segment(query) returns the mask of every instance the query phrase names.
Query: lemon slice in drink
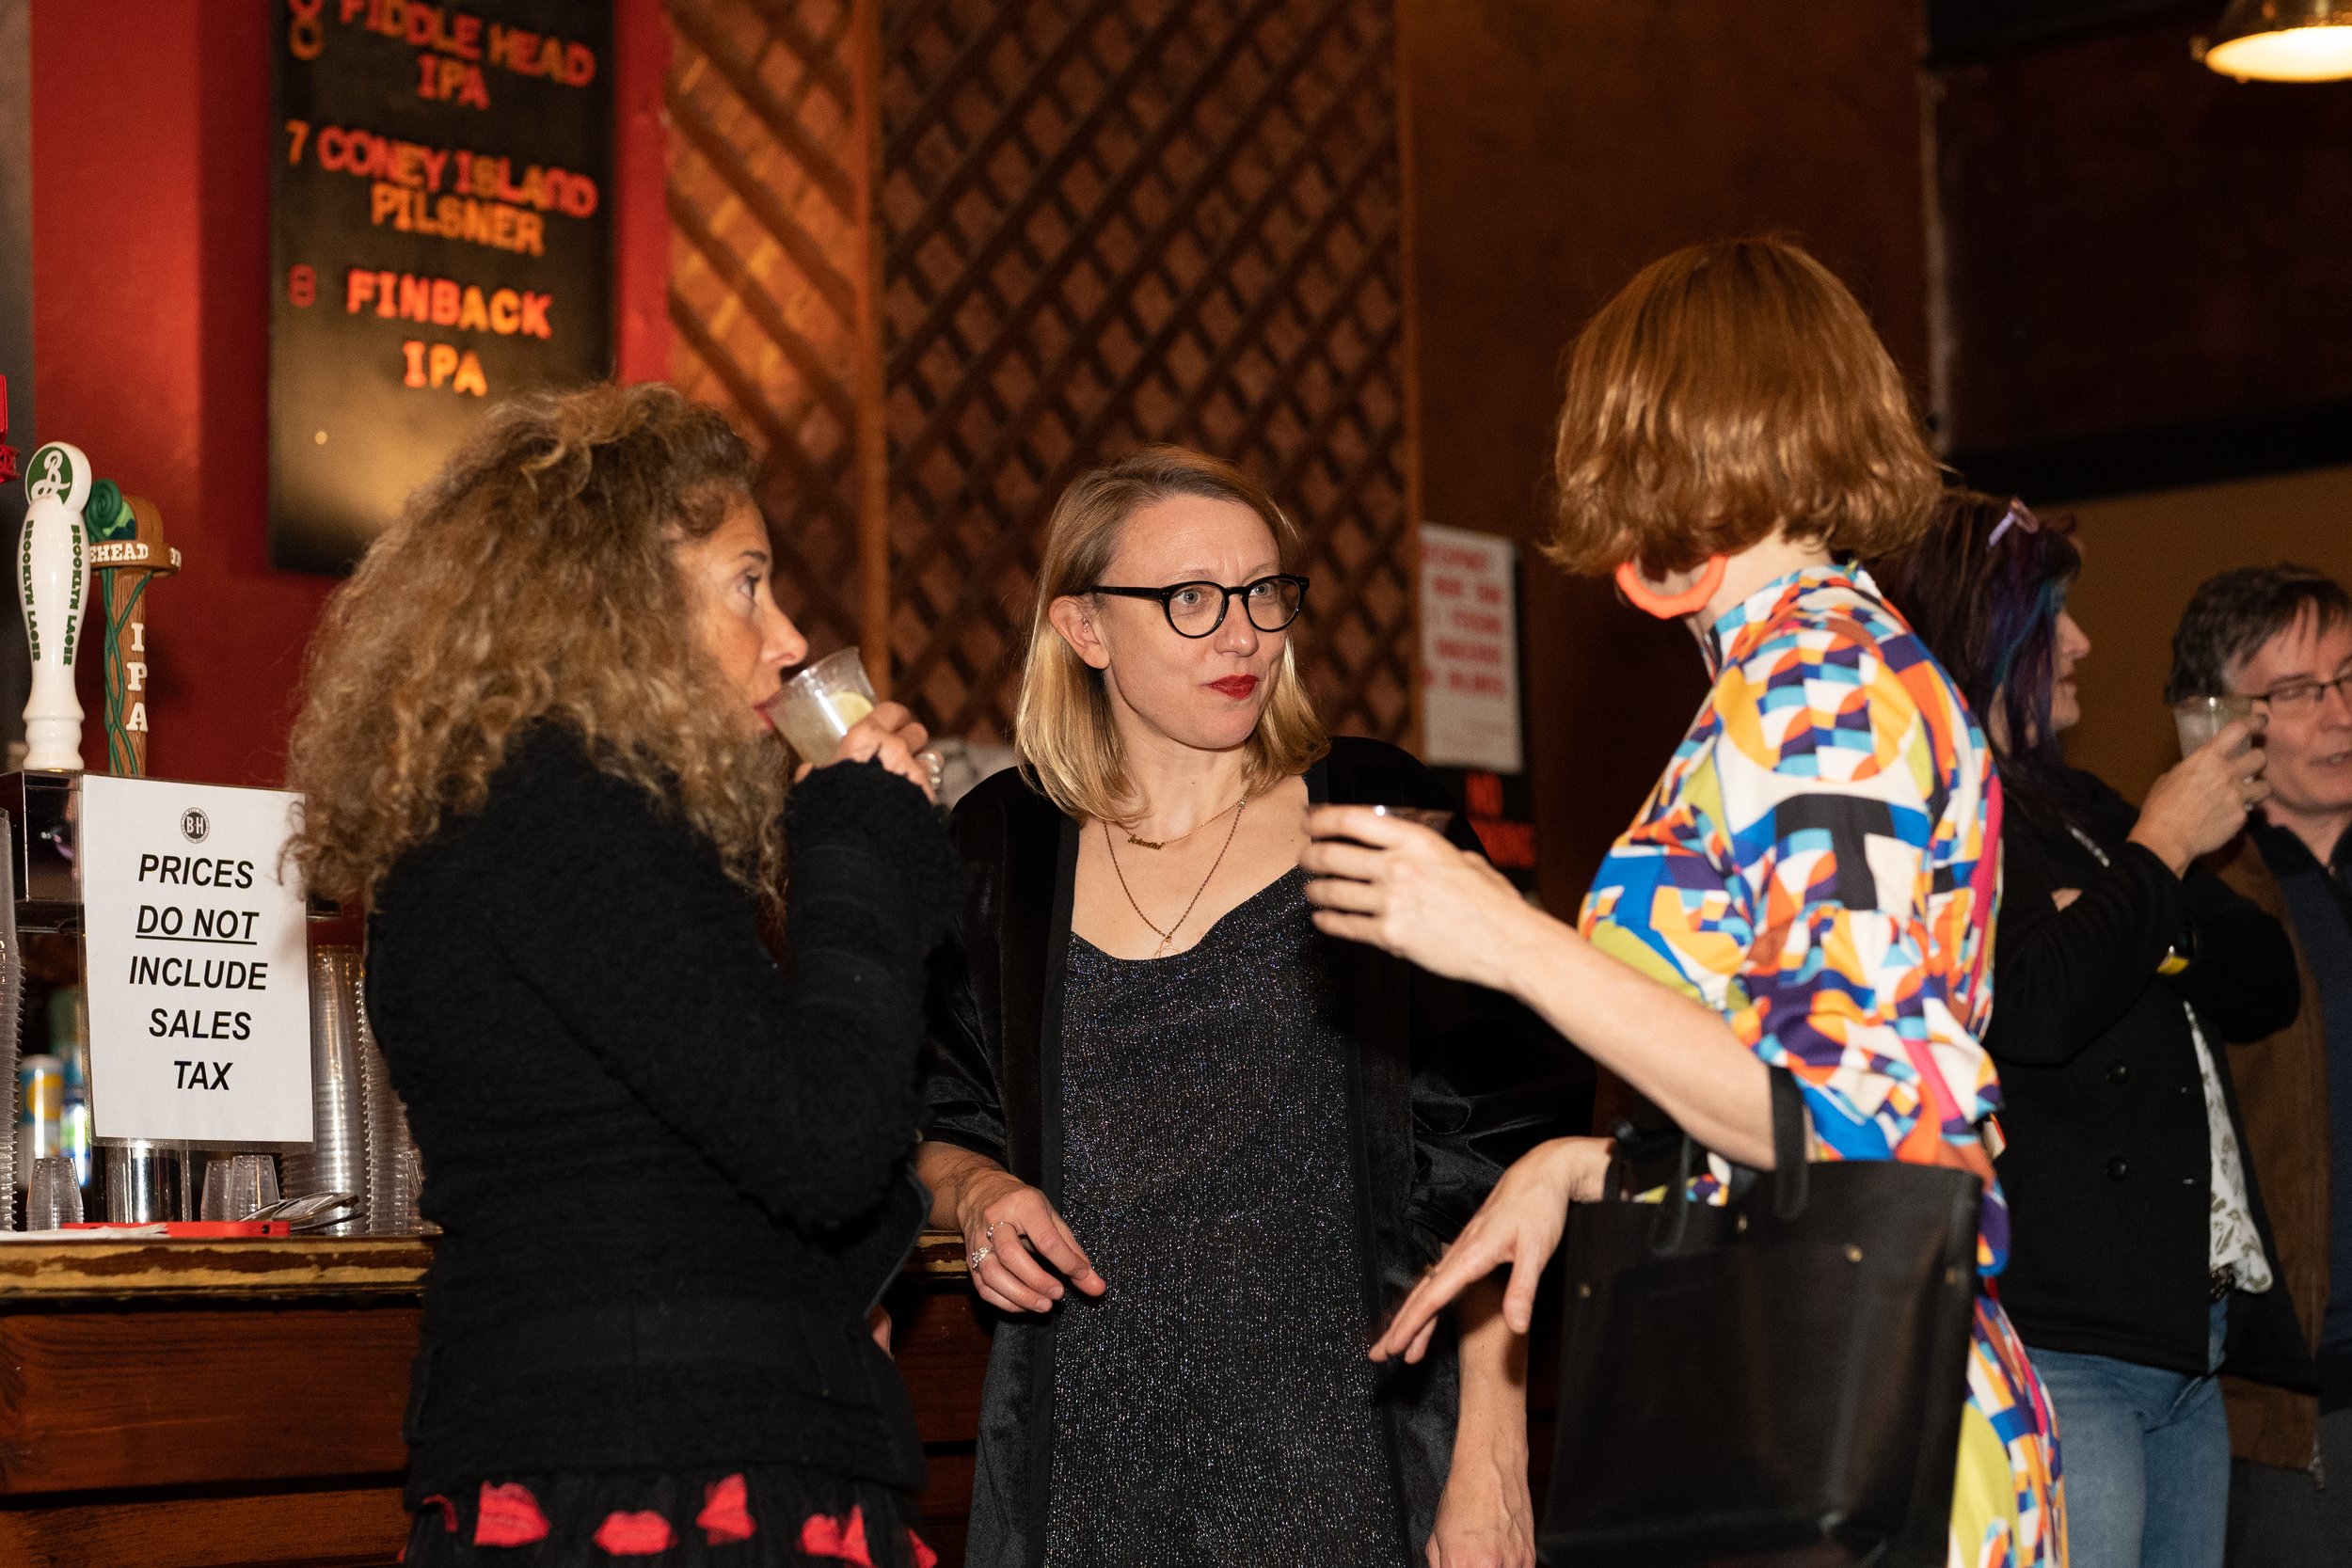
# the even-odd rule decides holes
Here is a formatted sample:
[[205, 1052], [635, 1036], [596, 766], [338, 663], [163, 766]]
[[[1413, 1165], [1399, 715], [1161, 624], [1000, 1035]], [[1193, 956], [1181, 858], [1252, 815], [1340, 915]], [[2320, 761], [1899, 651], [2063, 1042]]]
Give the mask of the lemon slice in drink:
[[845, 691], [828, 694], [822, 700], [844, 731], [870, 714], [873, 709], [873, 703], [861, 693]]

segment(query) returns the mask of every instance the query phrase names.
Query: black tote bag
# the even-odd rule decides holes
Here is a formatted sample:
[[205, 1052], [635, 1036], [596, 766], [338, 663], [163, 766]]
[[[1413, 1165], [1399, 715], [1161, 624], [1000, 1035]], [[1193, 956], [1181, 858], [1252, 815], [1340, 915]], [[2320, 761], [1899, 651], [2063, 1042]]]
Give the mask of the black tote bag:
[[1939, 1567], [1945, 1562], [1975, 1297], [1979, 1179], [1965, 1171], [1883, 1161], [1807, 1163], [1804, 1100], [1791, 1073], [1772, 1069], [1775, 1171], [1740, 1174], [1729, 1204], [1715, 1208], [1688, 1199], [1695, 1146], [1682, 1139], [1680, 1176], [1661, 1205], [1613, 1199], [1576, 1208], [1563, 1251], [1565, 1315], [1557, 1438], [1539, 1552], [1552, 1568], [1692, 1568], [1708, 1563]]

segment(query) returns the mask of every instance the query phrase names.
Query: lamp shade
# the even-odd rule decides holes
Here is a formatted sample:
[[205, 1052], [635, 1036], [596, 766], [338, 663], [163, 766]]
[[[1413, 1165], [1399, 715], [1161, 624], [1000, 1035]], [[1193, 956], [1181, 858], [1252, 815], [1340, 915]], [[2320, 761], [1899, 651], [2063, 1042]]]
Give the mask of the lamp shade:
[[2292, 82], [2331, 81], [2352, 77], [2352, 0], [2232, 0], [2214, 37], [2198, 40], [2198, 56], [2214, 71], [2237, 79]]

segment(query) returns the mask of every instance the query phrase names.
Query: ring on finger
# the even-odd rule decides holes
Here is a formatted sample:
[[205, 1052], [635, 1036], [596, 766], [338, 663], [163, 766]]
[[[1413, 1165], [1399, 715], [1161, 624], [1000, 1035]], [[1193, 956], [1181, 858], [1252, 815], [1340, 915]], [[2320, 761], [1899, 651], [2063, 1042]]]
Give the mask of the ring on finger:
[[968, 1270], [976, 1274], [985, 1259], [992, 1255], [994, 1249], [988, 1245], [983, 1245], [969, 1254], [967, 1259]]

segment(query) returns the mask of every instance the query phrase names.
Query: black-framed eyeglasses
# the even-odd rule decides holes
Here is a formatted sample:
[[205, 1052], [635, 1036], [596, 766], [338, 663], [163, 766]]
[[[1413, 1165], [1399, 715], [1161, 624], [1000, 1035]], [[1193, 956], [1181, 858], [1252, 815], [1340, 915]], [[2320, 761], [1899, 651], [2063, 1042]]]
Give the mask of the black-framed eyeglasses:
[[1284, 574], [1265, 577], [1238, 587], [1229, 587], [1211, 581], [1188, 581], [1163, 588], [1095, 585], [1089, 593], [1159, 601], [1171, 627], [1180, 635], [1194, 639], [1209, 637], [1222, 626], [1232, 598], [1241, 597], [1248, 622], [1259, 631], [1271, 633], [1284, 629], [1299, 615], [1310, 584], [1307, 577]]
[[2317, 712], [2332, 690], [2352, 703], [2352, 670], [2348, 670], [2327, 681], [2301, 681], [2291, 683], [2254, 696], [2254, 701], [2264, 704], [2275, 711], [2295, 715]]

